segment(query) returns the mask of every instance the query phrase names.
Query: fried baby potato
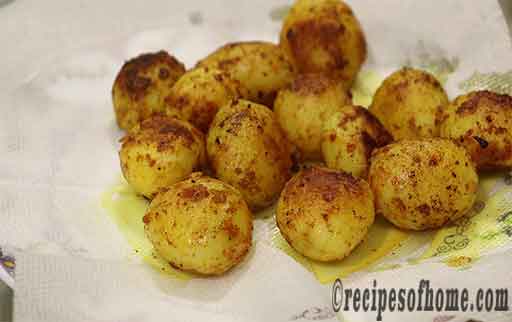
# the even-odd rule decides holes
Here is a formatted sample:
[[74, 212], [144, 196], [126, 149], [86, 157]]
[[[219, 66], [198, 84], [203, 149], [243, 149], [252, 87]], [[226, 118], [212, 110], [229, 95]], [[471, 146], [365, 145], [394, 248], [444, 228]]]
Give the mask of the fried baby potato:
[[203, 176], [199, 173], [195, 173], [186, 180], [173, 185], [153, 199], [143, 219], [146, 235], [152, 243], [157, 253], [174, 267], [183, 270], [209, 275], [217, 275], [222, 274], [241, 262], [251, 248], [253, 226], [251, 213], [246, 203], [239, 192], [231, 186], [218, 180]]
[[379, 119], [387, 130], [391, 133], [395, 140], [406, 139], [414, 139], [435, 137], [439, 137], [439, 126], [442, 110], [448, 102], [448, 98], [446, 93], [439, 81], [432, 75], [425, 71], [409, 68], [402, 68], [389, 76], [385, 79], [376, 92], [369, 110]]
[[112, 90], [112, 96], [114, 109], [118, 126], [122, 129], [129, 130], [138, 123], [154, 114], [163, 114], [165, 111], [165, 99], [168, 95], [173, 84], [185, 73], [185, 66], [175, 58], [164, 51], [159, 52], [143, 54], [128, 61], [123, 65], [116, 78]]
[[376, 150], [373, 155], [369, 173], [369, 181], [376, 200], [376, 211], [400, 228], [415, 230], [422, 230], [440, 227], [446, 223], [460, 218], [470, 210], [475, 200], [478, 186], [478, 178], [474, 165], [466, 151], [449, 140], [437, 139], [407, 140], [400, 141]]
[[278, 196], [284, 185], [291, 175], [292, 162], [291, 155], [291, 146], [287, 140], [274, 117], [273, 112], [265, 106], [243, 100], [235, 100], [221, 108], [215, 117], [207, 137], [207, 151], [211, 166], [217, 178], [232, 185], [240, 191], [251, 208], [260, 209], [270, 205]]
[[458, 97], [444, 109], [445, 117], [441, 124], [440, 131], [441, 136], [455, 141], [469, 152], [478, 169], [499, 169], [512, 167], [512, 97], [488, 91], [475, 91]]
[[122, 171], [125, 178], [137, 193], [151, 199], [162, 189], [185, 178], [204, 164], [206, 159], [204, 136], [200, 131], [187, 122], [164, 116], [153, 116], [134, 127], [132, 131], [121, 140], [122, 145], [119, 153]]
[[337, 112], [332, 117], [328, 119], [324, 127], [322, 146], [322, 150], [323, 158], [327, 166], [331, 168], [345, 171], [357, 177], [367, 178], [371, 154], [374, 149], [391, 143], [392, 138], [379, 121], [365, 108], [358, 106], [345, 106], [341, 112]]
[[366, 40], [359, 22], [348, 5], [340, 0], [297, 0], [286, 17], [280, 35], [280, 44], [289, 57], [297, 71], [301, 73], [325, 73], [343, 83], [346, 89], [350, 88], [367, 55]]
[[174, 85], [165, 101], [167, 105], [167, 115], [183, 119], [191, 123], [204, 132], [208, 131], [209, 126], [220, 107], [227, 103], [232, 99], [240, 97], [243, 92], [240, 82], [233, 80], [229, 74], [218, 69], [209, 67], [199, 67], [185, 73]]
[[280, 91], [274, 105], [274, 111], [280, 125], [288, 138], [298, 149], [305, 160], [321, 160], [322, 156], [321, 149], [322, 136], [324, 123], [335, 113], [351, 103], [350, 99], [343, 87], [340, 83], [333, 80], [322, 74], [305, 74], [297, 76], [289, 87]]
[[292, 178], [286, 185], [278, 201], [276, 217], [277, 225], [282, 235], [295, 250], [309, 258], [321, 261], [331, 261], [343, 259], [364, 239], [375, 218], [373, 194], [369, 186], [364, 180], [356, 178], [344, 172], [320, 167], [312, 167], [301, 171]]
[[204, 66], [217, 68], [226, 72], [232, 76], [234, 80], [238, 81], [245, 90], [242, 94], [244, 99], [259, 103], [271, 108], [276, 95], [279, 90], [289, 84], [293, 78], [294, 70], [284, 53], [279, 46], [269, 42], [249, 41], [251, 42], [240, 42], [227, 44], [221, 47], [198, 63], [198, 66]]

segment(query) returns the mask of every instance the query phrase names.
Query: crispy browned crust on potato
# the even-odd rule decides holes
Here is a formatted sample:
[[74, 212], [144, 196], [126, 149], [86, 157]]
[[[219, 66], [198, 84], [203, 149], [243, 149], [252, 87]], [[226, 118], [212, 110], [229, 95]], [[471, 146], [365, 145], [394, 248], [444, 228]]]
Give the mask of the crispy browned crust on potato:
[[243, 100], [233, 100], [218, 112], [209, 131], [207, 141], [207, 150], [211, 167], [219, 178], [231, 184], [240, 190], [251, 207], [257, 209], [270, 205], [277, 197], [282, 188], [291, 175], [292, 162], [290, 145], [274, 117], [273, 112], [265, 106]]
[[289, 55], [297, 70], [301, 73], [325, 73], [342, 81], [346, 88], [350, 87], [362, 63], [366, 60], [367, 52], [366, 41], [361, 26], [348, 5], [341, 1], [298, 1], [285, 20], [281, 34], [281, 44]]
[[215, 115], [220, 108], [231, 100], [243, 96], [245, 91], [239, 81], [234, 79], [228, 72], [215, 68], [205, 66], [192, 69], [183, 75], [174, 85], [169, 94], [165, 99], [167, 115], [175, 116], [188, 121], [204, 132], [206, 133]]
[[322, 151], [324, 160], [329, 167], [346, 171], [358, 177], [367, 178], [371, 155], [373, 150], [384, 146], [392, 142], [393, 138], [374, 115], [365, 108], [358, 106], [345, 106], [341, 111], [333, 115], [331, 119], [327, 120], [324, 130], [322, 144]]
[[189, 147], [194, 143], [204, 141], [204, 134], [186, 122], [171, 117], [156, 115], [143, 121], [136, 128], [121, 139], [122, 145], [124, 147], [128, 147], [135, 144], [156, 144], [158, 152], [161, 152], [172, 149], [175, 144], [179, 141], [186, 146]]
[[205, 58], [199, 61], [196, 66], [208, 66], [220, 69], [228, 73], [231, 77], [242, 85], [241, 97], [272, 108], [274, 101], [278, 91], [288, 85], [291, 81], [295, 72], [294, 67], [280, 47], [274, 43], [262, 41], [245, 41], [243, 42], [235, 42], [224, 45], [219, 48]]
[[394, 224], [401, 228], [417, 230], [421, 230], [440, 227], [446, 223], [457, 219], [466, 214], [473, 204], [478, 186], [478, 178], [474, 165], [466, 151], [449, 140], [436, 138], [417, 140], [403, 140], [373, 151], [369, 177], [369, 181], [375, 196], [376, 210]]
[[207, 177], [200, 173], [194, 173], [186, 179], [170, 186], [166, 191], [159, 194], [151, 203], [143, 219], [146, 233], [160, 255], [176, 268], [208, 275], [219, 275], [224, 273], [241, 262], [247, 254], [251, 247], [253, 226], [251, 213], [247, 205], [238, 191], [231, 186], [221, 181]]
[[509, 95], [496, 93], [489, 91], [475, 91], [458, 97], [445, 109], [441, 126], [441, 136], [452, 139], [458, 144], [466, 148], [479, 169], [486, 170], [508, 168], [512, 168], [512, 99]]
[[305, 74], [297, 75], [289, 86], [281, 90], [278, 95], [274, 104], [274, 111], [277, 119], [281, 127], [290, 141], [296, 146], [300, 154], [299, 158], [313, 160], [318, 160], [322, 158], [321, 149], [322, 136], [324, 123], [335, 113], [351, 103], [349, 95], [341, 84], [337, 81], [324, 74], [315, 73], [317, 74]]
[[117, 123], [123, 129], [128, 130], [139, 122], [155, 113], [164, 113], [164, 106], [159, 102], [155, 104], [163, 106], [152, 106], [146, 101], [146, 97], [151, 93], [160, 95], [154, 91], [159, 91], [159, 87], [163, 84], [169, 89], [185, 72], [185, 66], [174, 57], [164, 51], [160, 51], [155, 53], [148, 53], [140, 55], [125, 62], [116, 77], [112, 89], [112, 94]]
[[187, 122], [165, 116], [157, 115], [144, 120], [120, 140], [122, 144], [119, 154], [122, 173], [127, 181], [134, 189], [138, 193], [152, 199], [159, 191], [189, 175], [195, 170], [199, 170], [206, 162], [205, 139], [204, 134]]
[[[282, 192], [278, 203], [276, 219], [279, 228], [283, 236], [291, 246], [304, 255], [317, 260], [326, 261], [339, 260], [346, 256], [362, 241], [374, 219], [373, 196], [368, 183], [347, 173], [322, 167], [312, 166], [299, 171], [286, 185]], [[322, 241], [325, 237], [329, 244], [328, 248]]]
[[391, 133], [395, 140], [406, 139], [415, 139], [439, 136], [439, 126], [443, 117], [443, 109], [448, 102], [448, 98], [441, 84], [434, 76], [427, 72], [422, 70], [404, 67], [388, 76], [383, 82], [375, 94], [371, 105], [369, 109], [382, 123], [387, 130]]

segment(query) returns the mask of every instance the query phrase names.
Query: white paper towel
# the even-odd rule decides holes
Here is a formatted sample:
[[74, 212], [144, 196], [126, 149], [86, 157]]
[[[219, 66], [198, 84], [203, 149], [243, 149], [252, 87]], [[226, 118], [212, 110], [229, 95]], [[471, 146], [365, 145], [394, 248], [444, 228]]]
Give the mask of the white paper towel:
[[[119, 176], [117, 141], [122, 134], [115, 126], [110, 97], [111, 84], [123, 60], [145, 51], [167, 49], [190, 66], [213, 49], [228, 41], [261, 39], [276, 41], [280, 27], [274, 13], [290, 1], [156, 1], [152, 2], [100, 1], [19, 1], [0, 9], [0, 41], [4, 46], [0, 79], [2, 115], [0, 122], [0, 245], [17, 253], [17, 271], [15, 297], [15, 321], [197, 321], [201, 320], [240, 321], [337, 320], [331, 309], [330, 285], [319, 285], [310, 274], [285, 254], [273, 248], [264, 240], [257, 240], [253, 253], [243, 265], [225, 277], [193, 280], [187, 283], [167, 279], [133, 259], [131, 250], [112, 222], [98, 206], [101, 193]], [[370, 53], [367, 65], [374, 69], [391, 70], [405, 63], [437, 58], [458, 59], [458, 68], [446, 84], [451, 97], [459, 93], [458, 84], [475, 72], [512, 71], [511, 47], [504, 20], [497, 1], [439, 1], [359, 0], [350, 2], [366, 32]], [[499, 253], [484, 258], [470, 269], [461, 272], [436, 263], [431, 263], [368, 275], [358, 274], [344, 281], [347, 286], [368, 287], [371, 280], [376, 277], [382, 286], [416, 286], [421, 278], [429, 278], [437, 285], [476, 287], [481, 285], [511, 288], [512, 280], [508, 267], [512, 264], [511, 253]], [[413, 318], [419, 322], [458, 316], [452, 319], [481, 318], [486, 321], [511, 321], [511, 315], [490, 314], [466, 316], [452, 312], [445, 314], [435, 313], [385, 314], [385, 321], [400, 321]], [[375, 313], [342, 313], [350, 321], [375, 321]], [[266, 233], [258, 232], [259, 238], [265, 239]]]

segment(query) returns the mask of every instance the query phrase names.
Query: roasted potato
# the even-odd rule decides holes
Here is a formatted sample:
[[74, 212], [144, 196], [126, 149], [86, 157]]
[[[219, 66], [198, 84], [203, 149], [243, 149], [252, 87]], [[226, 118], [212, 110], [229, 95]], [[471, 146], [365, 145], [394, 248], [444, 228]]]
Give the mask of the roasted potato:
[[466, 148], [479, 169], [496, 169], [512, 167], [512, 97], [488, 91], [475, 91], [458, 97], [444, 109], [444, 119], [441, 123], [440, 130], [441, 136], [452, 140]]
[[350, 88], [367, 55], [366, 42], [361, 26], [348, 5], [338, 0], [297, 0], [286, 17], [280, 35], [280, 44], [289, 57], [297, 71], [301, 73], [325, 73], [343, 83], [346, 89]]
[[197, 129], [187, 122], [164, 116], [154, 116], [143, 121], [121, 140], [122, 146], [119, 153], [122, 171], [125, 178], [137, 193], [151, 199], [162, 189], [183, 179], [205, 164], [206, 156], [204, 135]]
[[253, 42], [241, 42], [228, 44], [220, 48], [199, 62], [197, 66], [206, 66], [220, 69], [230, 74], [235, 80], [239, 82], [245, 90], [242, 94], [244, 99], [263, 104], [271, 108], [277, 92], [291, 82], [294, 73], [294, 69], [279, 46], [272, 43], [252, 41]]
[[168, 96], [170, 89], [177, 80], [185, 73], [185, 66], [175, 58], [164, 51], [160, 51], [156, 53], [150, 53], [141, 55], [126, 62], [122, 67], [115, 80], [112, 90], [112, 96], [114, 109], [118, 126], [125, 130], [129, 130], [138, 123], [154, 114], [163, 114], [165, 111], [165, 104], [164, 99]]
[[436, 139], [405, 140], [390, 144], [373, 152], [369, 175], [369, 181], [375, 197], [377, 213], [381, 214], [396, 226], [406, 229], [421, 230], [440, 227], [450, 221], [454, 221], [468, 212], [474, 203], [478, 186], [478, 177], [474, 165], [466, 151], [449, 140], [434, 138]]
[[427, 138], [439, 136], [439, 125], [443, 107], [448, 103], [448, 98], [446, 93], [439, 81], [432, 75], [425, 71], [409, 68], [403, 68], [387, 77], [378, 89], [374, 97], [369, 110], [381, 121], [384, 126], [391, 134], [395, 140]]
[[158, 254], [176, 268], [201, 274], [216, 275], [221, 274], [241, 262], [251, 247], [253, 226], [251, 213], [246, 203], [239, 192], [229, 185], [218, 180], [203, 176], [199, 173], [194, 173], [190, 178], [170, 186], [166, 191], [159, 194], [151, 203], [143, 219], [146, 233]]
[[375, 218], [373, 196], [368, 183], [345, 172], [319, 167], [312, 167], [301, 171], [292, 178], [286, 185], [278, 201], [276, 217], [277, 224], [282, 235], [295, 250], [307, 257], [321, 261], [330, 261], [339, 260], [347, 256], [364, 238]]
[[169, 95], [165, 100], [167, 107], [166, 111], [168, 115], [180, 118], [188, 121], [204, 132], [207, 132], [208, 128], [219, 108], [233, 99], [242, 96], [243, 90], [239, 82], [232, 79], [228, 73], [211, 67], [199, 67], [185, 73], [174, 85], [170, 91]]
[[341, 112], [337, 112], [328, 119], [324, 127], [322, 146], [322, 150], [323, 158], [327, 166], [331, 168], [345, 171], [357, 177], [367, 177], [370, 161], [371, 154], [374, 148], [381, 147], [391, 142], [392, 138], [377, 119], [365, 108], [358, 106], [345, 106]]
[[272, 111], [265, 106], [243, 100], [234, 100], [219, 110], [210, 128], [207, 138], [207, 151], [211, 167], [218, 178], [234, 186], [240, 191], [251, 208], [258, 209], [268, 206], [277, 198], [284, 185], [291, 175], [290, 171], [292, 167], [291, 152], [291, 147], [275, 119]]
[[288, 138], [298, 149], [302, 153], [302, 158], [310, 160], [318, 160], [322, 159], [321, 148], [322, 135], [324, 123], [336, 112], [341, 110], [344, 106], [351, 103], [349, 98], [341, 84], [321, 74], [304, 74], [297, 76], [289, 87], [280, 91], [274, 105], [274, 111], [278, 121]]

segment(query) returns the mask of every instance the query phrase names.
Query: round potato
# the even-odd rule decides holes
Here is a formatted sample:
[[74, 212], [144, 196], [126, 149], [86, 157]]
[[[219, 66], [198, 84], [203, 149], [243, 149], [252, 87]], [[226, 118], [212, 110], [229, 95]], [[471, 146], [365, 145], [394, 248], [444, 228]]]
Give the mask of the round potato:
[[341, 110], [345, 105], [349, 105], [351, 102], [342, 85], [321, 74], [305, 74], [297, 76], [289, 87], [280, 91], [274, 105], [274, 111], [278, 121], [288, 138], [299, 150], [302, 158], [310, 160], [318, 160], [322, 159], [321, 148], [322, 135], [324, 123], [336, 112]]
[[292, 162], [290, 145], [275, 119], [272, 111], [265, 106], [243, 100], [235, 100], [220, 109], [211, 126], [207, 138], [207, 151], [211, 166], [217, 177], [239, 189], [251, 208], [258, 209], [268, 206], [277, 198], [284, 185], [291, 175]]
[[488, 91], [475, 91], [458, 97], [444, 109], [445, 117], [441, 124], [440, 131], [441, 136], [452, 140], [466, 148], [479, 169], [496, 169], [512, 167], [512, 97]]
[[358, 177], [367, 177], [370, 163], [371, 154], [374, 149], [389, 144], [393, 139], [377, 119], [365, 108], [358, 106], [345, 106], [341, 112], [335, 113], [332, 117], [328, 119], [324, 127], [322, 147], [323, 158], [327, 166], [334, 169], [342, 170]]
[[205, 66], [217, 68], [227, 72], [237, 81], [240, 83], [245, 90], [242, 94], [245, 99], [265, 105], [271, 108], [276, 95], [279, 90], [289, 84], [293, 78], [294, 70], [291, 64], [287, 59], [280, 47], [272, 43], [252, 41], [253, 42], [241, 42], [228, 44], [220, 48], [199, 62], [197, 66]]
[[185, 73], [174, 85], [165, 101], [167, 105], [167, 115], [177, 117], [188, 121], [204, 132], [207, 132], [209, 126], [220, 107], [227, 103], [232, 99], [242, 96], [242, 88], [239, 82], [232, 79], [228, 73], [211, 67], [199, 67]]
[[151, 199], [162, 189], [185, 178], [204, 164], [206, 158], [204, 136], [200, 131], [187, 122], [164, 116], [154, 116], [145, 120], [133, 128], [133, 130], [121, 140], [122, 146], [119, 153], [122, 171], [125, 178], [137, 193]]
[[151, 203], [143, 219], [146, 233], [158, 254], [176, 268], [202, 274], [215, 275], [222, 274], [242, 261], [252, 245], [252, 232], [253, 228], [251, 212], [239, 192], [229, 185], [218, 180], [203, 176], [199, 173], [194, 173], [190, 178], [170, 186], [168, 190], [158, 195]]
[[301, 73], [325, 73], [341, 81], [346, 89], [350, 88], [367, 55], [366, 42], [361, 26], [348, 5], [338, 0], [297, 0], [286, 17], [280, 35], [280, 44], [289, 57], [297, 71]]
[[138, 123], [154, 114], [163, 114], [165, 111], [165, 104], [164, 99], [168, 96], [170, 89], [177, 80], [185, 73], [185, 66], [175, 58], [164, 51], [160, 51], [156, 53], [150, 53], [141, 55], [126, 62], [122, 67], [115, 80], [112, 90], [113, 105], [118, 126], [125, 130], [129, 130]]
[[474, 203], [478, 186], [478, 178], [474, 165], [466, 151], [449, 140], [438, 139], [405, 140], [391, 144], [375, 151], [373, 155], [369, 173], [369, 181], [376, 200], [376, 211], [381, 214], [396, 226], [406, 229], [419, 230], [439, 227], [450, 221], [454, 221], [468, 212]]
[[435, 137], [439, 137], [439, 125], [442, 114], [442, 110], [448, 102], [448, 97], [442, 86], [436, 78], [427, 72], [410, 68], [403, 68], [387, 77], [378, 89], [374, 97], [369, 110], [377, 117], [396, 140], [405, 139], [414, 139]]
[[369, 186], [364, 180], [356, 178], [347, 173], [320, 167], [312, 167], [301, 171], [292, 178], [286, 185], [278, 201], [276, 217], [277, 224], [282, 235], [295, 250], [307, 257], [321, 261], [330, 261], [339, 260], [345, 257], [364, 239], [375, 217], [373, 196]]

